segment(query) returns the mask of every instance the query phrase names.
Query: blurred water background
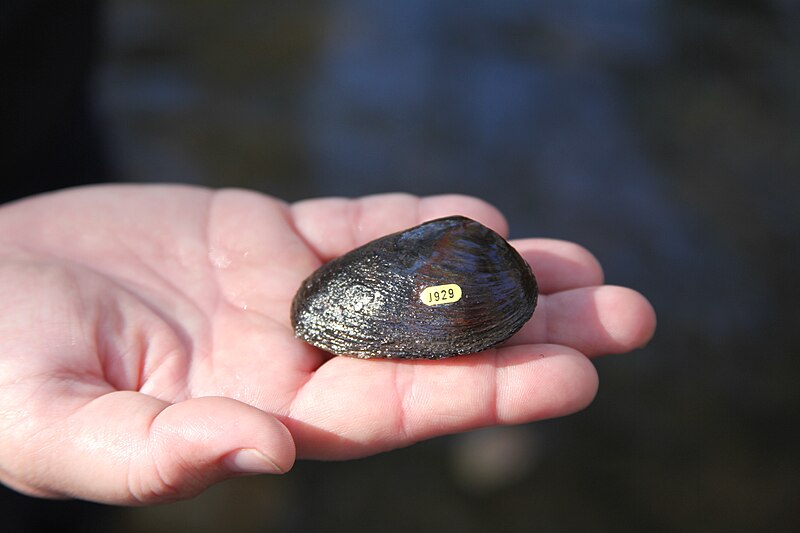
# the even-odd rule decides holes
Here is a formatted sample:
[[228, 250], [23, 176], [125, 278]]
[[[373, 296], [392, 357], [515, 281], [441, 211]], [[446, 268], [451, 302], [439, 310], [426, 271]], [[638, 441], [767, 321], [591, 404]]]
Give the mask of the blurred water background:
[[112, 0], [104, 4], [102, 30], [105, 41], [94, 86], [115, 179], [249, 187], [289, 200], [325, 195], [359, 195], [400, 190], [418, 194], [457, 192], [476, 195], [494, 203], [509, 217], [512, 236], [545, 236], [573, 240], [592, 250], [604, 265], [608, 283], [630, 285], [650, 298], [660, 316], [658, 334], [648, 346], [632, 354], [597, 360], [601, 391], [589, 410], [563, 419], [442, 438], [383, 455], [344, 463], [299, 462], [289, 475], [229, 481], [188, 502], [143, 509], [93, 508], [82, 527], [122, 531], [559, 531], [793, 531], [800, 528], [800, 439], [797, 428], [800, 405], [800, 285], [797, 281], [800, 247], [800, 4], [791, 0], [681, 1], [588, 0], [437, 2], [418, 0], [312, 2]]

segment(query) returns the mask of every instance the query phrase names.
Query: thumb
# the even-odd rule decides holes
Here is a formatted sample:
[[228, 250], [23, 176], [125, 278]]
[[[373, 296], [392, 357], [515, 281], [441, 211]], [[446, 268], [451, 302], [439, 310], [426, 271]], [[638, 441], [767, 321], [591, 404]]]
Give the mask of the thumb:
[[136, 392], [118, 391], [96, 398], [53, 426], [53, 432], [37, 433], [36, 438], [47, 439], [39, 447], [29, 440], [26, 447], [30, 451], [33, 444], [37, 456], [27, 464], [36, 465], [36, 476], [26, 476], [30, 481], [18, 485], [23, 491], [42, 495], [75, 497], [113, 504], [136, 505], [171, 501], [191, 497], [218, 481], [247, 473], [283, 473], [292, 467], [295, 457], [294, 443], [287, 428], [273, 416], [247, 404], [229, 398], [211, 397], [191, 399], [173, 404]]

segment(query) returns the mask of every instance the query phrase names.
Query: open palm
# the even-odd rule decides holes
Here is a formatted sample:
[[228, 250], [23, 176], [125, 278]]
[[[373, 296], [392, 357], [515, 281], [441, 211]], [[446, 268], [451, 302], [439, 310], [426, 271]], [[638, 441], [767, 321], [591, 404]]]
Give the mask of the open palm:
[[464, 214], [506, 234], [505, 221], [494, 208], [476, 199], [459, 196], [419, 198], [397, 194], [361, 198], [312, 200], [292, 205], [253, 192], [174, 186], [106, 186], [77, 189], [33, 198], [0, 208], [0, 291], [4, 308], [0, 321], [0, 481], [29, 494], [130, 504], [155, 502], [191, 496], [216, 481], [241, 473], [287, 471], [296, 458], [349, 459], [399, 447], [430, 437], [493, 424], [513, 424], [567, 414], [588, 405], [595, 393], [598, 379], [588, 356], [627, 351], [647, 341], [654, 330], [655, 318], [647, 301], [630, 289], [602, 286], [602, 271], [592, 256], [577, 245], [542, 238], [511, 242], [533, 267], [542, 293], [533, 319], [504, 346], [477, 354], [438, 361], [361, 360], [331, 356], [294, 338], [289, 321], [290, 301], [302, 281], [322, 263], [382, 235], [446, 215]]

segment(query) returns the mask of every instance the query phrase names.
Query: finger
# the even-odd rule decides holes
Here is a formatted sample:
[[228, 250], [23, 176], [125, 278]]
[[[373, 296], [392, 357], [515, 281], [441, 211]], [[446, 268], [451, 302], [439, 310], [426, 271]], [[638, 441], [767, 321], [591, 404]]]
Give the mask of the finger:
[[193, 496], [217, 481], [246, 473], [283, 473], [293, 465], [294, 445], [288, 430], [273, 417], [255, 408], [228, 398], [206, 397], [170, 404], [139, 393], [126, 391], [107, 394], [91, 401], [70, 415], [35, 433], [20, 447], [29, 450], [27, 460], [20, 465], [24, 472], [17, 485], [27, 492], [49, 496], [74, 497], [107, 503], [133, 505], [170, 501]]
[[571, 242], [552, 239], [521, 239], [510, 242], [514, 247], [528, 262], [536, 277], [540, 292], [546, 294], [575, 288], [599, 285], [603, 284], [603, 273], [601, 265], [593, 255], [583, 247]]
[[360, 360], [339, 356], [323, 365], [299, 393], [285, 422], [295, 437], [300, 457], [339, 459], [363, 456], [406, 445], [428, 438], [495, 424], [517, 424], [569, 414], [588, 405], [594, 397], [597, 387], [597, 376], [592, 364], [585, 356], [569, 348], [551, 345], [508, 347], [441, 361], [410, 361]]
[[655, 332], [656, 318], [652, 305], [640, 294], [628, 288], [613, 286], [579, 288], [547, 295], [541, 295], [532, 319], [508, 342], [508, 346], [538, 343], [551, 343], [569, 346], [590, 356], [627, 352], [646, 344]]
[[412, 227], [426, 221], [452, 215], [462, 215], [478, 221], [503, 235], [507, 234], [507, 224], [499, 211], [484, 201], [472, 197], [459, 195], [445, 195], [422, 198], [400, 193], [369, 196], [356, 199], [333, 198], [310, 200], [296, 203], [291, 207], [296, 228], [306, 241], [323, 261], [332, 259], [381, 236]]

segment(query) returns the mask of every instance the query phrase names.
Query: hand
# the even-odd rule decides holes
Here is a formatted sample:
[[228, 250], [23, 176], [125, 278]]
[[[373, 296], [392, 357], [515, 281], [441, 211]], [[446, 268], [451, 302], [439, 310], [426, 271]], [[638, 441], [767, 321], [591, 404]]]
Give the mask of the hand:
[[294, 338], [289, 321], [289, 304], [301, 281], [321, 264], [375, 238], [443, 215], [464, 214], [506, 234], [503, 216], [482, 201], [461, 196], [415, 197], [397, 194], [362, 198], [312, 200], [290, 205], [256, 193], [233, 190], [213, 191], [185, 186], [104, 186], [78, 189], [36, 197], [0, 207], [0, 292], [4, 309], [0, 321], [0, 481], [20, 491], [44, 497], [74, 497], [119, 504], [153, 503], [188, 497], [219, 480], [244, 473], [280, 473], [289, 470], [296, 458], [347, 459], [378, 453], [432, 437], [495, 424], [515, 424], [568, 414], [588, 405], [596, 392], [597, 376], [588, 356], [628, 351], [648, 341], [656, 325], [653, 310], [642, 296], [626, 288], [602, 286], [602, 270], [594, 258], [576, 244], [532, 238], [512, 242], [536, 273], [542, 294], [533, 319], [504, 346], [477, 354], [438, 361], [390, 361], [332, 357]]

